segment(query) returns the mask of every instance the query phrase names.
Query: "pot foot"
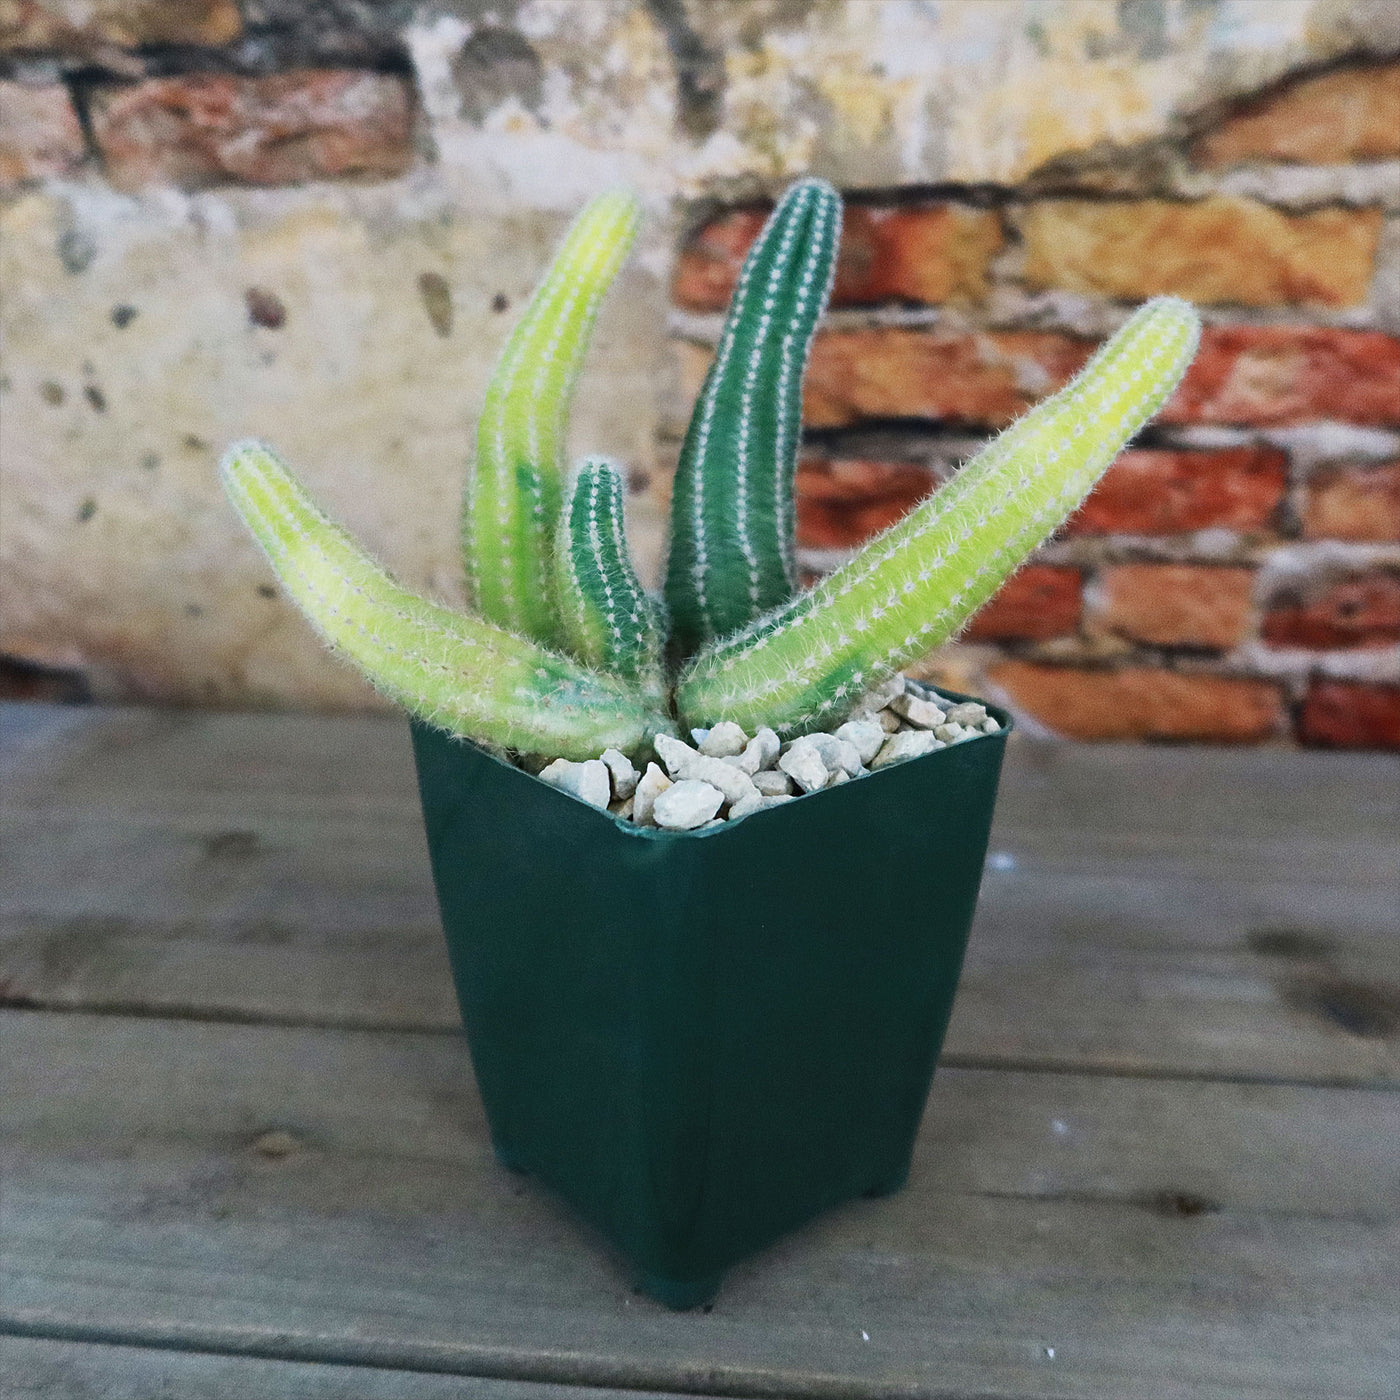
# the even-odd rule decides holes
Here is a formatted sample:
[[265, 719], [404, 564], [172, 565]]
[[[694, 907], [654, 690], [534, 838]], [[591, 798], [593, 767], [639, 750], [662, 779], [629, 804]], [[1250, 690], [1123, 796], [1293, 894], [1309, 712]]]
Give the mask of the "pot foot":
[[893, 1195], [902, 1190], [907, 1183], [908, 1175], [907, 1168], [871, 1186], [864, 1191], [863, 1196], [868, 1199], [877, 1199]]
[[694, 1309], [710, 1303], [717, 1294], [722, 1275], [718, 1273], [697, 1279], [677, 1279], [648, 1272], [637, 1277], [635, 1283], [636, 1290], [676, 1311]]
[[495, 1157], [499, 1164], [511, 1172], [518, 1175], [528, 1175], [528, 1169], [522, 1161], [508, 1148], [497, 1142], [493, 1142], [492, 1146]]

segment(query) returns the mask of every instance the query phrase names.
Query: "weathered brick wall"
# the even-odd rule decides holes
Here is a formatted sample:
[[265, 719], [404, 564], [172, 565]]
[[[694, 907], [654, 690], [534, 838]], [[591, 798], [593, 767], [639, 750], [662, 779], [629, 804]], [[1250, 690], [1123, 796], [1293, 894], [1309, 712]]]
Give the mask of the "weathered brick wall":
[[[962, 186], [863, 193], [849, 211], [833, 303], [839, 313], [814, 347], [806, 405], [811, 444], [798, 476], [798, 533], [808, 569], [823, 572], [945, 480], [977, 439], [1071, 377], [1126, 307], [1163, 292], [1192, 299], [1209, 319], [1198, 361], [1155, 427], [1117, 463], [1077, 516], [925, 670], [968, 689], [998, 691], [1025, 714], [1075, 737], [1257, 742], [1289, 736], [1307, 744], [1400, 747], [1400, 352], [1394, 262], [1400, 194], [1400, 62], [1353, 64], [1282, 80], [1260, 95], [1209, 112], [1154, 148], [1145, 170], [1134, 151], [1065, 165], [1010, 187]], [[741, 261], [766, 212], [756, 204], [702, 216], [680, 254], [672, 284], [688, 391], [697, 385]]]
[[926, 669], [962, 687], [1005, 696], [1026, 718], [1079, 737], [1400, 746], [1400, 20], [1370, 0], [973, 3], [612, 0], [405, 4], [359, 0], [0, 0], [0, 254], [7, 359], [0, 385], [0, 646], [36, 687], [63, 668], [104, 694], [216, 703], [370, 704], [358, 680], [318, 655], [217, 496], [212, 467], [224, 440], [256, 430], [284, 446], [319, 492], [410, 580], [454, 597], [452, 505], [483, 380], [511, 316], [572, 208], [619, 178], [640, 187], [651, 217], [635, 264], [609, 305], [574, 444], [616, 452], [632, 467], [634, 542], [655, 573], [677, 440], [743, 253], [774, 190], [807, 169], [832, 177], [850, 196], [834, 310], [812, 356], [798, 514], [804, 566], [820, 573], [940, 484], [987, 434], [1064, 381], [1143, 297], [1173, 291], [1201, 304], [1209, 321], [1200, 357], [1160, 422], [1118, 463], [1080, 513]]

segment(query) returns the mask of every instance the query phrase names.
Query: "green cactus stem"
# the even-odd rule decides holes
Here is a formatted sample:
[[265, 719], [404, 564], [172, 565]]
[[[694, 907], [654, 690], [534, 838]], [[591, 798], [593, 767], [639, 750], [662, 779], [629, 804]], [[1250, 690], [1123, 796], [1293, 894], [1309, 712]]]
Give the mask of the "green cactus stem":
[[825, 181], [807, 179], [792, 186], [778, 204], [745, 259], [716, 354], [691, 419], [675, 478], [671, 545], [666, 590], [678, 650], [686, 656], [709, 639], [732, 632], [791, 597], [795, 582], [792, 482], [800, 431], [802, 382], [812, 339], [830, 292], [840, 231], [841, 199]]
[[751, 730], [766, 723], [783, 735], [807, 732], [849, 710], [861, 693], [951, 636], [1050, 533], [1077, 507], [1120, 450], [1166, 400], [1192, 359], [1199, 336], [1199, 319], [1190, 304], [1164, 296], [1145, 305], [1101, 348], [1071, 384], [1027, 414], [973, 459], [949, 483], [816, 587], [698, 655], [679, 682], [676, 701], [685, 726], [707, 726], [727, 718]]
[[661, 650], [666, 636], [662, 608], [644, 590], [634, 571], [624, 532], [624, 482], [620, 470], [604, 457], [587, 457], [568, 483], [556, 533], [553, 557], [556, 598], [567, 649], [588, 667], [634, 681], [650, 699], [660, 700], [663, 694]]
[[416, 716], [447, 731], [519, 752], [584, 759], [609, 746], [633, 753], [669, 724], [632, 686], [590, 673], [571, 660], [478, 618], [464, 616], [409, 593], [321, 511], [273, 453], [255, 442], [231, 447], [221, 467], [227, 493], [267, 555], [290, 595], [332, 647], [357, 664], [374, 685]]
[[550, 596], [550, 555], [563, 487], [563, 451], [570, 403], [598, 308], [635, 236], [640, 206], [632, 194], [616, 190], [593, 199], [574, 223], [554, 261], [508, 341], [489, 384], [479, 424], [477, 458], [468, 478], [463, 510], [461, 536], [469, 599], [484, 618], [550, 646], [561, 637]]

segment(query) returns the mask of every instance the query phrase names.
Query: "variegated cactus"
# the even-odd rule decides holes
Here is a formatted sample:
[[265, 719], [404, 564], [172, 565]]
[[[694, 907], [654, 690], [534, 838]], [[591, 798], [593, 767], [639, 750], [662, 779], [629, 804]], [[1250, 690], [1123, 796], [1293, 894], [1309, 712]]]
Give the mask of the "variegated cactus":
[[247, 443], [231, 449], [223, 464], [227, 490], [290, 592], [330, 644], [359, 665], [374, 683], [423, 720], [491, 746], [538, 756], [585, 758], [609, 746], [640, 754], [659, 733], [727, 720], [792, 736], [828, 725], [891, 673], [950, 637], [1082, 500], [1114, 457], [1171, 393], [1193, 356], [1200, 325], [1190, 305], [1169, 297], [1149, 302], [1102, 348], [1073, 382], [1003, 433], [939, 491], [813, 589], [794, 596], [792, 480], [806, 356], [831, 286], [841, 211], [834, 189], [810, 179], [789, 190], [747, 256], [711, 372], [700, 395], [678, 468], [666, 594], [673, 626], [666, 658], [666, 607], [639, 584], [623, 535], [623, 476], [605, 459], [588, 457], [570, 478], [561, 465], [569, 402], [599, 303], [634, 236], [638, 208], [629, 195], [606, 194], [584, 210], [506, 347], [487, 394], [465, 500], [462, 536], [470, 615], [440, 607], [406, 591], [318, 509], [267, 448]]

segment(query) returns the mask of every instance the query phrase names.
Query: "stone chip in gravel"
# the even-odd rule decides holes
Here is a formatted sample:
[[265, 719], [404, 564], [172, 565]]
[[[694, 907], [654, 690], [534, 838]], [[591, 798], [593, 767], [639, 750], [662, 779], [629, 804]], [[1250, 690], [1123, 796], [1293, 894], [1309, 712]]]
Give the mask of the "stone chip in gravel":
[[613, 797], [617, 800], [626, 799], [634, 794], [639, 778], [639, 774], [627, 756], [614, 748], [606, 748], [599, 758], [607, 767], [611, 776]]
[[828, 772], [844, 771], [848, 776], [854, 776], [863, 768], [859, 753], [851, 743], [832, 734], [819, 732], [800, 737], [792, 742], [789, 750], [803, 746], [810, 746], [818, 752]]
[[756, 789], [751, 793], [732, 805], [729, 810], [728, 816], [731, 821], [739, 819], [763, 808], [764, 804], [764, 797]]
[[935, 726], [933, 732], [935, 737], [947, 743], [953, 743], [964, 737], [965, 731], [962, 725], [949, 722]]
[[558, 759], [546, 766], [538, 776], [547, 783], [600, 809], [606, 809], [611, 799], [611, 781], [607, 765], [597, 758], [580, 762]]
[[755, 791], [748, 775], [723, 759], [700, 754], [680, 741], [665, 735], [657, 735], [653, 742], [654, 748], [675, 781], [698, 780], [718, 789], [726, 802], [732, 804]]
[[880, 752], [870, 765], [872, 770], [878, 770], [898, 762], [927, 754], [946, 746], [930, 730], [912, 729], [892, 735], [887, 739]]
[[886, 737], [883, 727], [875, 720], [851, 720], [841, 725], [835, 732], [835, 737], [848, 743], [855, 749], [862, 764], [868, 764], [879, 751]]
[[742, 753], [727, 760], [751, 777], [771, 766], [777, 758], [781, 750], [781, 741], [773, 730], [765, 726], [759, 729], [754, 738], [749, 741]]
[[709, 784], [695, 779], [685, 779], [671, 785], [655, 799], [652, 810], [653, 820], [662, 828], [676, 830], [692, 830], [705, 824], [715, 817], [724, 800], [723, 792]]
[[987, 711], [983, 705], [973, 702], [963, 702], [952, 705], [947, 711], [947, 722], [960, 724], [966, 726], [978, 726], [988, 718]]
[[828, 781], [829, 773], [818, 751], [812, 745], [795, 745], [778, 759], [778, 768], [788, 775], [802, 791], [808, 793], [820, 790]]
[[892, 701], [888, 708], [905, 719], [913, 726], [924, 729], [932, 729], [946, 720], [945, 711], [931, 701], [912, 694], [906, 694]]
[[757, 791], [765, 797], [783, 796], [792, 795], [793, 785], [788, 775], [780, 770], [760, 770], [753, 775], [752, 780]]
[[724, 758], [742, 754], [749, 743], [749, 738], [745, 732], [737, 723], [730, 721], [722, 721], [709, 730], [699, 745], [699, 752], [704, 755], [717, 758]]
[[672, 782], [655, 762], [648, 764], [646, 772], [639, 781], [634, 794], [634, 805], [633, 820], [639, 825], [656, 825], [653, 816], [653, 808], [656, 798], [672, 786]]
[[900, 717], [888, 709], [882, 709], [876, 717], [883, 731], [887, 734], [893, 733], [899, 730], [901, 722]]

